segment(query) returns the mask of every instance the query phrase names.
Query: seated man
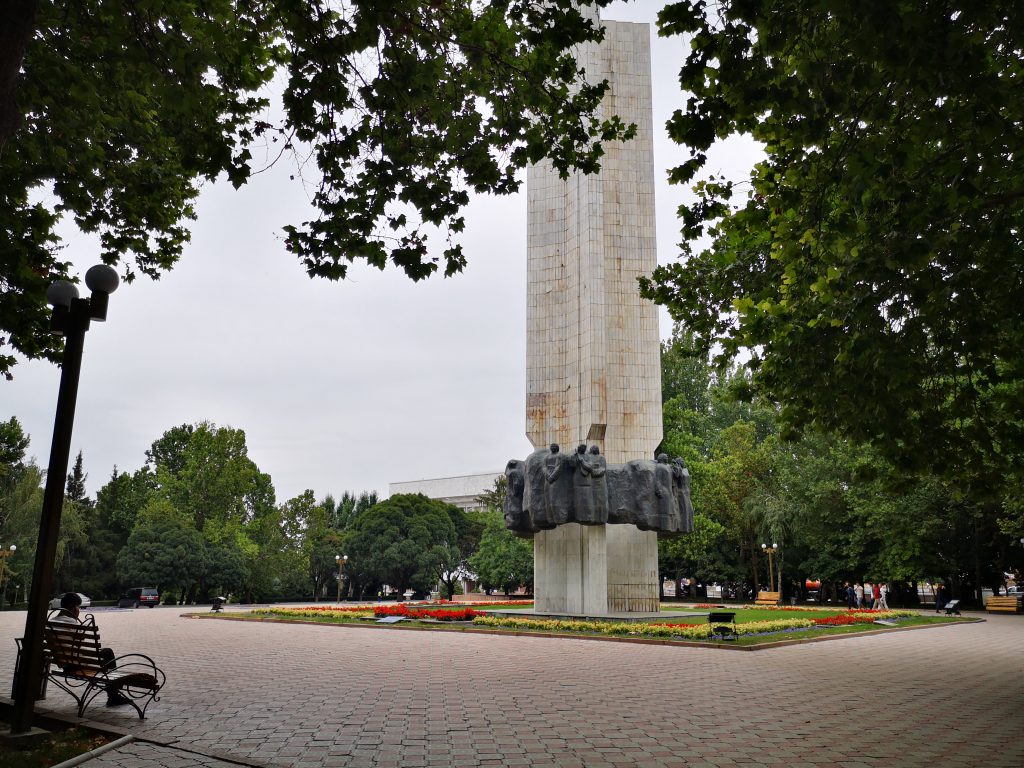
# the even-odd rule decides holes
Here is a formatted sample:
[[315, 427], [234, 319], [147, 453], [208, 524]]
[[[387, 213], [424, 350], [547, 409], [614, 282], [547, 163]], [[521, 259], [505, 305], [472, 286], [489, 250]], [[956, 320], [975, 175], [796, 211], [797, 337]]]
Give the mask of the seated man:
[[[57, 614], [49, 620], [72, 624], [80, 624], [81, 598], [77, 593], [67, 592], [61, 598], [61, 608]], [[108, 694], [107, 706], [119, 706], [129, 703], [128, 699], [114, 687], [106, 689]], [[105, 669], [116, 669], [115, 653], [108, 648], [100, 648], [99, 655]]]

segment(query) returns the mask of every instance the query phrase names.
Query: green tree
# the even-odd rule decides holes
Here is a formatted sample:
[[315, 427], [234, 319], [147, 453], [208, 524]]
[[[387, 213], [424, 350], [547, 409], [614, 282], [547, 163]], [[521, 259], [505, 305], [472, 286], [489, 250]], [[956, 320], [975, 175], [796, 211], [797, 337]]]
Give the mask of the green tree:
[[[1002, 0], [984, 3], [897, 0], [888, 4], [727, 0], [710, 7], [705, 2], [672, 2], [659, 15], [661, 35], [685, 35], [691, 45], [679, 81], [693, 95], [669, 122], [669, 132], [692, 156], [670, 174], [675, 183], [697, 182], [698, 201], [682, 210], [684, 261], [657, 269], [644, 294], [663, 304], [709, 348], [717, 344], [725, 356], [744, 354], [757, 391], [780, 402], [783, 431], [789, 436], [811, 425], [875, 446], [898, 468], [946, 472], [951, 456], [979, 493], [1001, 499], [1004, 482], [1020, 476], [1024, 443], [1023, 283], [1018, 279], [1023, 218], [1024, 92], [1019, 86], [1024, 35], [1018, 3]], [[746, 133], [764, 145], [766, 157], [751, 173], [745, 200], [732, 180], [706, 176], [708, 149], [716, 139]]]
[[[469, 559], [478, 550], [485, 524], [485, 518], [479, 511], [467, 512], [453, 505], [445, 505], [456, 531], [455, 541], [436, 546], [431, 558], [434, 580], [444, 584], [448, 599], [453, 599], [458, 581], [469, 573]], [[507, 488], [507, 479], [502, 475], [496, 479], [495, 488]]]
[[711, 409], [711, 389], [715, 381], [715, 375], [706, 355], [694, 338], [693, 334], [678, 323], [674, 325], [671, 339], [661, 344], [661, 363], [660, 361], [663, 403], [676, 402], [680, 408], [697, 413], [704, 413]]
[[475, 500], [482, 504], [488, 509], [492, 511], [503, 511], [508, 491], [508, 479], [503, 473], [495, 479], [494, 487], [480, 494]]
[[723, 526], [730, 542], [738, 550], [739, 560], [746, 563], [744, 578], [752, 581], [756, 591], [761, 585], [761, 567], [759, 534], [762, 529], [761, 505], [757, 504], [757, 489], [770, 477], [773, 466], [775, 439], [758, 442], [754, 425], [744, 421], [739, 421], [724, 429], [709, 462], [702, 467], [694, 509], [699, 509]]
[[663, 388], [663, 440], [657, 451], [684, 457], [691, 474], [691, 492], [695, 510], [695, 532], [679, 539], [658, 541], [661, 576], [676, 579], [686, 575], [708, 580], [752, 583], [760, 569], [758, 541], [763, 525], [764, 510], [756, 504], [761, 484], [770, 477], [777, 425], [775, 407], [761, 399], [745, 400], [750, 384], [749, 374], [732, 364], [716, 364], [691, 332], [677, 323], [670, 340], [662, 344], [661, 361]]
[[125, 542], [134, 527], [139, 511], [146, 505], [156, 488], [155, 478], [146, 466], [131, 474], [119, 472], [115, 464], [109, 481], [97, 491], [96, 506], [106, 526], [118, 532]]
[[31, 581], [43, 502], [43, 473], [32, 460], [24, 464], [18, 459], [18, 472], [8, 474], [6, 481], [0, 487], [0, 544], [9, 548], [11, 544], [17, 545], [17, 550], [5, 560], [6, 579], [5, 584], [5, 594], [14, 593], [19, 585], [25, 589]]
[[754, 425], [756, 437], [760, 441], [777, 432], [776, 409], [759, 398], [749, 402], [745, 398], [750, 388], [750, 377], [744, 370], [733, 365], [715, 365], [693, 335], [680, 325], [676, 323], [671, 340], [662, 344], [661, 359], [663, 410], [663, 439], [658, 451], [684, 457], [688, 463], [707, 461], [726, 427], [742, 420]]
[[292, 596], [284, 583], [297, 573], [301, 574], [304, 582], [305, 576], [296, 560], [294, 544], [286, 539], [284, 535], [280, 509], [272, 506], [259, 512], [245, 527], [245, 535], [237, 540], [244, 559], [246, 578], [240, 592], [245, 602], [265, 601], [272, 598]]
[[30, 437], [25, 434], [19, 420], [13, 415], [7, 422], [0, 422], [0, 483], [15, 479], [16, 474], [22, 469], [25, 453], [30, 443]]
[[[41, 476], [34, 467], [26, 467], [24, 460], [30, 441], [17, 418], [12, 416], [7, 422], [0, 421], [0, 546], [7, 547], [14, 543], [19, 549], [5, 559], [6, 582], [5, 589], [22, 578], [22, 561], [32, 563], [23, 547], [32, 532], [24, 527], [30, 516], [28, 510], [41, 508], [42, 492], [40, 488]], [[0, 594], [0, 604], [6, 601]]]
[[78, 519], [75, 526], [77, 534], [65, 549], [61, 566], [56, 575], [58, 582], [58, 591], [81, 591], [94, 599], [113, 599], [120, 596], [127, 585], [122, 584], [117, 576], [116, 566], [117, 556], [127, 541], [127, 536], [117, 529], [111, 527], [108, 520], [97, 506], [66, 503], [62, 517], [62, 530], [66, 529], [65, 516], [74, 513]]
[[478, 550], [470, 558], [469, 565], [485, 590], [500, 589], [507, 595], [518, 587], [524, 586], [531, 590], [533, 586], [533, 551], [532, 540], [518, 538], [506, 528], [501, 513], [495, 509], [484, 513], [485, 522]]
[[435, 554], [434, 547], [455, 544], [458, 536], [446, 503], [429, 499], [421, 494], [398, 494], [370, 508], [358, 516], [349, 527], [351, 537], [347, 542], [350, 563], [365, 583], [371, 580], [377, 583], [386, 583], [401, 593], [410, 588], [421, 590], [430, 588]]
[[[572, 47], [603, 35], [570, 1], [421, 2], [410, 0], [340, 3], [329, 0], [223, 0], [201, 6], [179, 0], [139, 8], [105, 0], [71, 5], [41, 0], [14, 3], [0, 32], [0, 228], [5, 258], [0, 266], [0, 373], [7, 373], [15, 358], [7, 350], [55, 359], [58, 341], [47, 332], [45, 286], [68, 271], [56, 248], [60, 215], [69, 214], [81, 230], [99, 233], [103, 261], [122, 264], [129, 280], [137, 271], [154, 277], [172, 267], [182, 252], [200, 183], [225, 175], [237, 188], [260, 166], [252, 155], [295, 153], [299, 168], [316, 189], [310, 219], [286, 227], [286, 246], [312, 277], [343, 278], [349, 262], [360, 258], [381, 269], [390, 261], [418, 281], [441, 268], [447, 276], [462, 270], [465, 258], [457, 241], [470, 192], [511, 193], [520, 187], [524, 165], [550, 156], [556, 168], [594, 170], [602, 151], [598, 142], [632, 135], [618, 119], [595, 117], [607, 84], [585, 82], [572, 56]], [[276, 110], [264, 95], [276, 75], [284, 90]], [[428, 251], [428, 234], [439, 229], [443, 254]]]
[[459, 579], [465, 574], [464, 569], [468, 560], [462, 550], [457, 544], [448, 543], [434, 545], [425, 557], [425, 568], [430, 575], [432, 584], [444, 584], [447, 599], [452, 600], [455, 594]]
[[141, 511], [134, 529], [117, 559], [117, 574], [123, 582], [144, 586], [154, 586], [162, 591], [175, 590], [186, 596], [203, 576], [207, 566], [204, 539], [189, 519], [166, 500], [157, 498], [149, 502]]
[[72, 471], [68, 474], [65, 493], [66, 499], [72, 502], [79, 503], [91, 504], [87, 498], [85, 484], [88, 475], [84, 472], [83, 463], [83, 452], [80, 450], [77, 455]]
[[[357, 495], [348, 491], [344, 491], [340, 500], [334, 506], [332, 515], [326, 499], [324, 503], [329, 513], [328, 517], [330, 526], [336, 530], [341, 531], [345, 530], [353, 519], [366, 510], [378, 503], [379, 499], [375, 491], [361, 492]], [[330, 496], [326, 498], [333, 500]]]
[[273, 503], [271, 483], [249, 458], [244, 431], [228, 427], [219, 427], [209, 422], [203, 422], [196, 425], [184, 425], [171, 429], [155, 442], [147, 455], [159, 491], [177, 509], [187, 516], [208, 540], [215, 541], [232, 537], [238, 528], [251, 519], [259, 505], [268, 501]]
[[224, 596], [237, 595], [244, 589], [249, 575], [245, 559], [245, 554], [241, 547], [234, 543], [225, 542], [220, 544], [206, 544], [204, 580], [210, 590]]
[[666, 578], [677, 582], [684, 577], [695, 577], [703, 581], [709, 581], [720, 575], [714, 572], [715, 550], [725, 535], [725, 527], [709, 516], [695, 511], [693, 532], [673, 538], [658, 539], [660, 585]]
[[322, 503], [317, 504], [313, 492], [307, 489], [300, 497], [303, 510], [302, 515], [304, 522], [301, 537], [301, 551], [309, 574], [315, 601], [323, 596], [328, 584], [336, 584], [338, 569], [335, 556], [340, 554], [338, 533], [329, 528], [328, 508]]

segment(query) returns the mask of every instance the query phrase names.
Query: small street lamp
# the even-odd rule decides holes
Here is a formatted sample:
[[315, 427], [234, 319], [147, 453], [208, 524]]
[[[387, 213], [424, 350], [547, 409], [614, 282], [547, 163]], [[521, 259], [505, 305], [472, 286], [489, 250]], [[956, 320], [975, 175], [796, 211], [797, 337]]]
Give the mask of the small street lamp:
[[774, 543], [769, 546], [769, 545], [762, 543], [761, 547], [763, 552], [767, 553], [769, 572], [769, 586], [774, 590], [774, 580], [773, 563], [772, 559], [773, 555], [778, 549], [778, 545]]
[[11, 544], [8, 549], [0, 549], [0, 610], [5, 606], [5, 585], [7, 570], [7, 559], [16, 552], [17, 548], [16, 544]]
[[91, 294], [89, 298], [79, 298], [77, 286], [65, 281], [56, 281], [47, 290], [47, 302], [52, 306], [51, 331], [62, 335], [65, 339], [53, 432], [30, 592], [27, 597], [28, 607], [21, 658], [14, 693], [14, 703], [10, 734], [28, 733], [32, 726], [35, 696], [39, 690], [43, 669], [43, 633], [53, 579], [54, 563], [64, 497], [64, 483], [67, 473], [85, 334], [92, 320], [106, 321], [109, 296], [118, 287], [119, 279], [114, 268], [103, 264], [91, 267], [84, 277]]
[[341, 556], [335, 554], [335, 560], [338, 565], [338, 578], [337, 597], [337, 601], [340, 605], [341, 599], [341, 588], [343, 577], [343, 568], [347, 561], [348, 557], [347, 555]]

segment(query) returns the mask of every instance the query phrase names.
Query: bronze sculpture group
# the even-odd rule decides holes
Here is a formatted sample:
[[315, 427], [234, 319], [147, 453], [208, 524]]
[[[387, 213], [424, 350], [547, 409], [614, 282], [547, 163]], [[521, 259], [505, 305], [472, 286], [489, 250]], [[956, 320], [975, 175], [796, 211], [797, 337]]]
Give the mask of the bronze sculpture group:
[[531, 538], [534, 533], [568, 523], [587, 525], [616, 524], [633, 524], [642, 530], [652, 530], [665, 537], [693, 531], [693, 508], [690, 499], [690, 477], [682, 458], [670, 460], [666, 454], [660, 454], [656, 460], [634, 460], [621, 465], [608, 465], [597, 446], [580, 445], [572, 455], [563, 454], [556, 443], [547, 448], [535, 451], [524, 461], [513, 459], [508, 462], [505, 472], [509, 484], [504, 511], [506, 526], [518, 535]]

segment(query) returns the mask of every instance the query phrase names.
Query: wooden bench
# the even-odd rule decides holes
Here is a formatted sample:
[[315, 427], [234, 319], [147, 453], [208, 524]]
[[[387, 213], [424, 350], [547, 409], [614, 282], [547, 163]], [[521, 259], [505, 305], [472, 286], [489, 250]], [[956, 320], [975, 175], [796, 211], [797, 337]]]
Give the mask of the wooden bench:
[[98, 630], [91, 615], [82, 622], [48, 620], [44, 628], [44, 659], [46, 666], [46, 678], [73, 697], [78, 705], [78, 717], [82, 717], [87, 706], [101, 692], [119, 692], [143, 719], [150, 703], [158, 699], [158, 694], [165, 682], [165, 675], [148, 656], [140, 654], [128, 654], [111, 659], [102, 655]]
[[708, 621], [710, 626], [709, 639], [713, 640], [717, 639], [729, 641], [736, 640], [738, 636], [736, 628], [734, 612], [714, 612], [708, 614]]
[[1017, 597], [1012, 596], [995, 596], [989, 597], [985, 607], [988, 612], [998, 612], [1019, 613], [1019, 606]]
[[781, 601], [781, 592], [776, 592], [760, 591], [755, 601], [755, 606], [771, 606], [778, 605]]

